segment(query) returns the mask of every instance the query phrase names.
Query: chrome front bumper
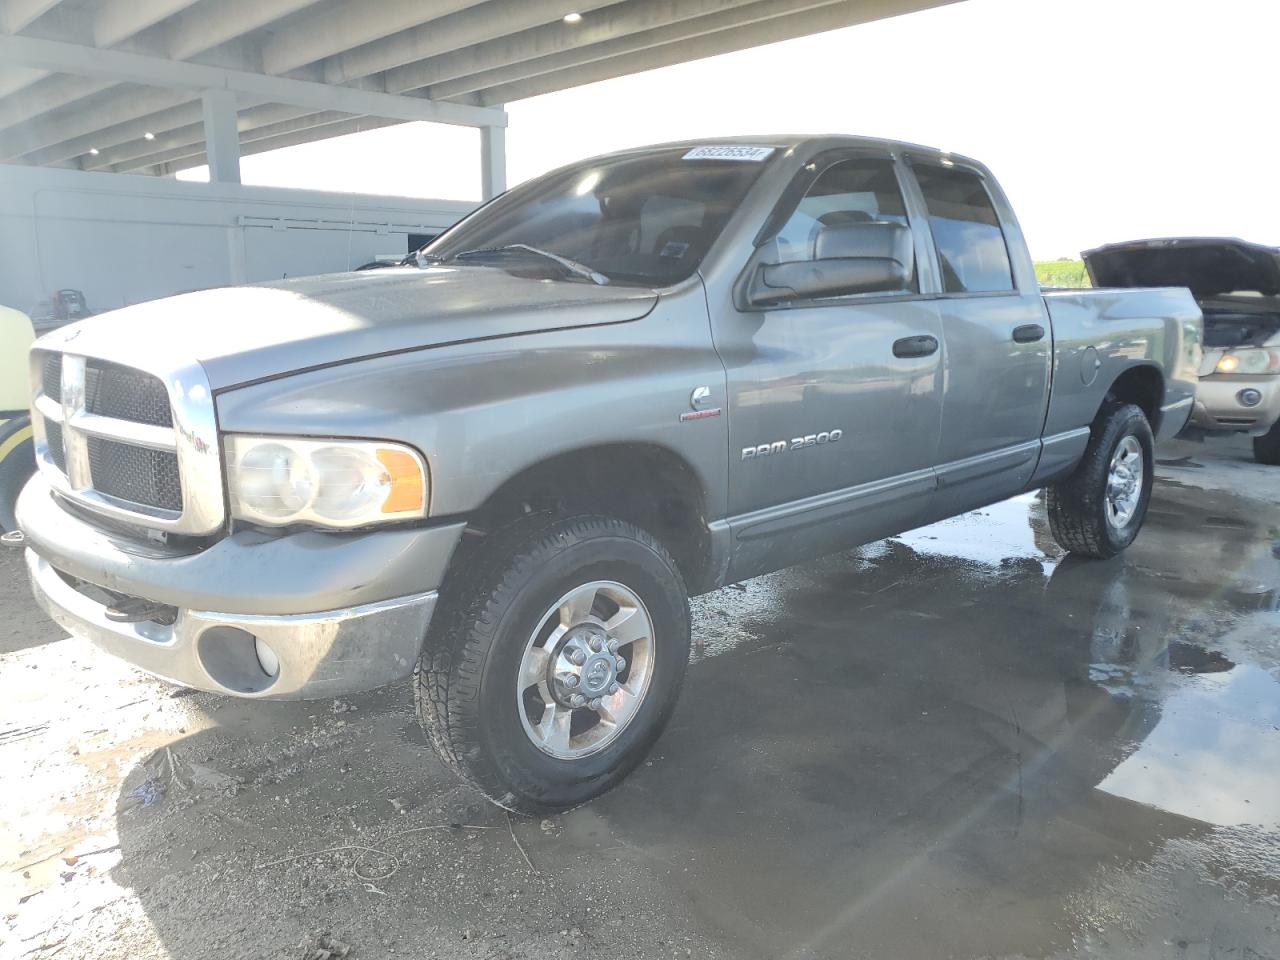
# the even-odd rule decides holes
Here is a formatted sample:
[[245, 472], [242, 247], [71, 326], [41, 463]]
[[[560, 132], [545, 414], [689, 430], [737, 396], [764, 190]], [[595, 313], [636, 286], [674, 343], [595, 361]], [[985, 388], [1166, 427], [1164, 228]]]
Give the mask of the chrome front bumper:
[[106, 606], [72, 586], [45, 560], [29, 549], [25, 552], [35, 598], [43, 610], [64, 629], [156, 676], [184, 686], [233, 696], [280, 699], [308, 699], [338, 696], [377, 687], [410, 674], [414, 666], [437, 599], [436, 591], [357, 607], [309, 614], [259, 617], [180, 609], [174, 624], [113, 622], [106, 617]]
[[[26, 486], [18, 502], [18, 523], [26, 536], [28, 568], [37, 602], [64, 629], [157, 676], [194, 688], [235, 696], [284, 699], [324, 698], [370, 689], [409, 675], [414, 667], [437, 600], [437, 591], [464, 524], [392, 529], [360, 534], [328, 534], [312, 531], [276, 537], [248, 533], [229, 536], [196, 553], [179, 554], [124, 540], [68, 512], [55, 500], [44, 477], [37, 475]], [[163, 604], [177, 612], [171, 622], [120, 623], [108, 619], [104, 591]]]

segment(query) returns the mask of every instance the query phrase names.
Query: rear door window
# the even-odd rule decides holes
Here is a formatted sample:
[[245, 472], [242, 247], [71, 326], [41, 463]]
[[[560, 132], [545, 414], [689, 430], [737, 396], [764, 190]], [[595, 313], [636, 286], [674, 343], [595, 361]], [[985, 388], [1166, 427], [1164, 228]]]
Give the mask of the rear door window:
[[993, 203], [980, 176], [970, 170], [917, 163], [913, 168], [926, 204], [930, 224], [942, 274], [944, 290], [949, 293], [1007, 292], [1014, 289], [1010, 259], [1003, 231]]

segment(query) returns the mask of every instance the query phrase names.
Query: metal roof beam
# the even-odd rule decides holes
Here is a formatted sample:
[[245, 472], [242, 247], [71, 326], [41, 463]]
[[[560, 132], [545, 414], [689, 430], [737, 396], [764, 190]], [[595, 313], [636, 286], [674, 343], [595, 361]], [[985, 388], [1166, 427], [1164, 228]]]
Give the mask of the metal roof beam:
[[494, 0], [471, 8], [334, 56], [323, 65], [325, 82], [340, 83], [454, 51], [466, 51], [478, 44], [561, 20], [568, 13], [586, 13], [617, 1], [613, 0]]
[[129, 119], [100, 129], [95, 125], [72, 139], [61, 141], [50, 147], [21, 156], [21, 162], [28, 164], [45, 165], [85, 155], [93, 148], [102, 149], [99, 144], [114, 146], [145, 138], [145, 132], [155, 133], [157, 140], [163, 131], [168, 131], [204, 121], [201, 101], [185, 97], [182, 102], [175, 106]]
[[521, 31], [466, 49], [459, 49], [387, 71], [385, 81], [387, 91], [397, 93], [419, 89], [443, 82], [509, 66], [516, 63], [594, 45], [620, 37], [748, 5], [755, 0], [665, 0], [661, 2], [626, 4], [598, 11], [575, 24], [556, 22]]
[[0, 69], [0, 99], [24, 89], [47, 76], [47, 71], [22, 67], [13, 67], [4, 64]]
[[17, 33], [56, 6], [62, 0], [0, 0], [0, 25], [6, 33]]
[[275, 75], [282, 74], [323, 58], [457, 12], [475, 5], [478, 0], [381, 0], [375, 4], [348, 2], [300, 22], [293, 29], [269, 39], [262, 51], [264, 73]]
[[[190, 0], [182, 0], [188, 11], [172, 16], [155, 45], [155, 53], [167, 49], [170, 59], [180, 60], [195, 56], [313, 4], [317, 0], [205, 0], [192, 7]], [[50, 75], [47, 71], [21, 67], [0, 67], [0, 130], [41, 115], [80, 98], [90, 96], [110, 86], [112, 82], [62, 76], [55, 87], [52, 80], [42, 89], [9, 102], [4, 101], [4, 97]], [[99, 22], [106, 23], [112, 32], [122, 32], [123, 26], [110, 27], [114, 16], [123, 16], [137, 9], [131, 0], [114, 0], [99, 14]], [[86, 158], [85, 166], [92, 169], [104, 166], [94, 158]], [[164, 7], [179, 7], [178, 0], [165, 0]], [[244, 64], [229, 62], [221, 65], [233, 68], [243, 68]], [[158, 7], [153, 6], [147, 19], [153, 17]], [[121, 95], [124, 100], [133, 92], [125, 90]], [[104, 144], [98, 142], [97, 147], [105, 153]]]
[[[132, 88], [127, 96], [107, 100], [91, 98], [35, 118], [0, 132], [0, 161], [21, 157], [24, 162], [45, 162], [68, 159], [99, 145], [98, 135], [111, 130], [136, 124], [135, 137], [154, 129], [146, 122], [153, 116], [191, 99], [191, 94], [178, 94], [162, 89]], [[9, 38], [0, 37], [0, 49]]]
[[67, 75], [53, 75], [34, 85], [20, 98], [0, 99], [0, 130], [4, 130], [97, 93], [113, 85], [112, 81], [95, 80]]
[[[496, 68], [431, 85], [426, 89], [433, 99], [448, 100], [466, 94], [570, 68], [743, 26], [789, 16], [809, 10], [834, 5], [842, 0], [800, 0], [786, 4], [775, 0], [727, 3], [722, 0], [698, 0], [681, 5], [685, 10], [722, 8], [717, 12], [685, 19], [654, 28], [633, 32], [620, 27], [616, 36], [599, 42], [574, 46], [561, 52], [510, 62]], [[632, 18], [628, 23], [641, 23], [640, 18]]]
[[437, 103], [422, 97], [397, 96], [381, 92], [247, 72], [118, 51], [97, 49], [75, 44], [18, 36], [0, 36], [0, 61], [30, 67], [82, 74], [156, 86], [201, 91], [208, 89], [225, 89], [259, 100], [409, 121], [426, 121], [472, 126], [507, 125], [504, 111], [453, 103]]
[[[181, 157], [204, 149], [204, 127], [202, 121], [196, 121], [159, 133], [151, 140], [139, 137], [100, 150], [99, 155], [83, 157], [82, 167], [88, 170], [114, 168], [131, 161], [177, 150], [181, 151], [166, 159]], [[238, 112], [237, 125], [243, 141], [254, 130], [263, 126], [289, 120], [314, 112], [301, 108], [277, 104], [265, 104], [243, 109]], [[151, 165], [158, 161], [150, 160], [141, 166]]]
[[94, 42], [99, 47], [113, 46], [174, 15], [193, 5], [198, 0], [107, 0], [97, 10], [93, 18], [92, 30]]
[[836, 3], [800, 14], [791, 13], [772, 19], [607, 59], [484, 90], [479, 93], [479, 101], [486, 104], [507, 103], [586, 84], [850, 26], [939, 6], [960, 0], [842, 0]]
[[[354, 119], [350, 114], [332, 111], [306, 113], [272, 122], [258, 123], [250, 128], [243, 127], [240, 139], [242, 156], [246, 153], [249, 145], [257, 141], [291, 134]], [[113, 172], [133, 172], [162, 164], [170, 164], [192, 158], [199, 158], [199, 163], [205, 162], [206, 153], [203, 138], [198, 138], [167, 149], [154, 150], [107, 165], [98, 165], [97, 169], [106, 166]], [[95, 169], [87, 165], [85, 169]]]
[[[318, 126], [293, 133], [258, 140], [242, 145], [241, 157], [306, 143], [395, 125], [401, 120], [373, 117], [360, 117]], [[183, 159], [158, 165], [145, 171], [161, 175], [169, 175], [181, 170], [199, 166], [206, 162], [205, 154], [201, 152]]]
[[185, 60], [305, 9], [318, 0], [203, 0], [198, 5], [174, 18], [162, 47], [172, 60]]

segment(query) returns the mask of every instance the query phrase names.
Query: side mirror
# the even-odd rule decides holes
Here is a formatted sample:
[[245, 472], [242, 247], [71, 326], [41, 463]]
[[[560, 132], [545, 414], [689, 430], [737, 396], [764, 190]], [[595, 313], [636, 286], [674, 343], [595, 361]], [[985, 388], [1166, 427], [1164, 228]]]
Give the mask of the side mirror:
[[914, 264], [914, 254], [910, 229], [903, 225], [889, 222], [869, 222], [822, 228], [815, 241], [815, 259], [762, 265], [755, 272], [748, 295], [751, 304], [764, 305], [797, 299], [814, 299], [863, 293], [907, 291], [911, 282]]

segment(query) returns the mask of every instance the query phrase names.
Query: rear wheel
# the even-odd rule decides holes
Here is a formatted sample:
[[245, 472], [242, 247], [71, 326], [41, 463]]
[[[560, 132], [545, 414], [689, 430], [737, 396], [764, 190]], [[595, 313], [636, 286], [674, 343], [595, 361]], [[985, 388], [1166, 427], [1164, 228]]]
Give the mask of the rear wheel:
[[1253, 451], [1256, 462], [1268, 465], [1280, 465], [1280, 420], [1266, 433], [1253, 439]]
[[520, 522], [479, 547], [447, 585], [447, 608], [441, 610], [424, 650], [416, 683], [419, 717], [443, 761], [501, 806], [534, 814], [576, 806], [613, 787], [644, 758], [672, 711], [689, 657], [688, 595], [671, 556], [652, 536], [627, 522], [599, 515], [554, 521], [533, 519]]
[[1095, 419], [1090, 440], [1080, 464], [1070, 476], [1048, 488], [1046, 498], [1050, 527], [1057, 542], [1070, 553], [1097, 558], [1112, 557], [1128, 547], [1136, 537], [1145, 519], [1154, 478], [1154, 440], [1150, 426], [1141, 408], [1131, 404], [1108, 404]]

